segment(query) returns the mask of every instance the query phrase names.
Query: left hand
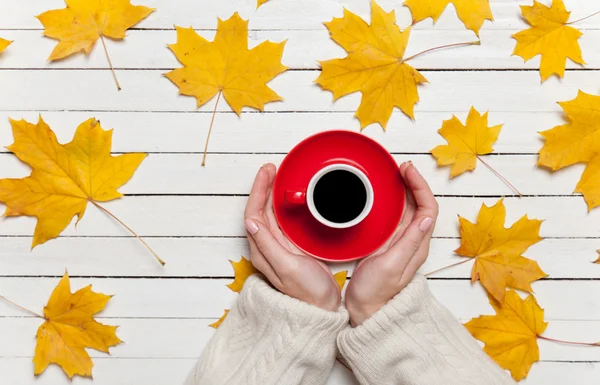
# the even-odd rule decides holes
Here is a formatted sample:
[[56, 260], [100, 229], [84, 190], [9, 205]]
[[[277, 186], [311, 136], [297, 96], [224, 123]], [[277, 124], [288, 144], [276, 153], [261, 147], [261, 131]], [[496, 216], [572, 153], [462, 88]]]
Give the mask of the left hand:
[[280, 229], [275, 218], [272, 201], [272, 189], [276, 173], [276, 167], [272, 164], [266, 164], [259, 171], [255, 179], [245, 211], [245, 224], [251, 251], [251, 262], [278, 290], [287, 295], [329, 311], [337, 311], [341, 302], [341, 295], [340, 290], [330, 270], [326, 265], [307, 255], [293, 245]]

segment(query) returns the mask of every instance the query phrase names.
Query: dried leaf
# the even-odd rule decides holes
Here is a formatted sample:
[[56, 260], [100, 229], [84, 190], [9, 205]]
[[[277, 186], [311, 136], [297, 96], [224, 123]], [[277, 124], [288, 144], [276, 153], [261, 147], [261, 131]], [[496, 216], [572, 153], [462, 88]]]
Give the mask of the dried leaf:
[[220, 92], [234, 111], [239, 115], [245, 105], [262, 111], [266, 103], [283, 100], [283, 99], [265, 84], [288, 68], [280, 64], [285, 44], [266, 41], [248, 51], [248, 22], [240, 18], [237, 12], [231, 18], [225, 21], [219, 19], [217, 33], [212, 43], [198, 35], [192, 28], [176, 27], [178, 39], [177, 43], [168, 46], [184, 67], [169, 72], [165, 76], [179, 87], [181, 94], [196, 97], [198, 107], [205, 104]]
[[11, 41], [0, 38], [0, 53], [1, 53], [13, 42]]
[[544, 319], [544, 311], [538, 304], [535, 298], [531, 294], [523, 301], [516, 292], [511, 290], [507, 292], [503, 305], [490, 296], [490, 303], [496, 312], [496, 316], [481, 316], [468, 322], [464, 325], [475, 338], [485, 343], [484, 351], [497, 363], [503, 368], [509, 370], [515, 380], [519, 381], [526, 377], [532, 365], [539, 360], [539, 350], [537, 339], [545, 330], [548, 324]]
[[213, 323], [209, 325], [211, 327], [215, 329], [218, 329], [221, 325], [227, 316], [230, 311], [229, 309], [225, 309], [223, 314], [220, 319]]
[[404, 4], [411, 9], [413, 24], [431, 17], [435, 23], [439, 18], [450, 3], [454, 5], [458, 16], [467, 29], [474, 31], [477, 35], [485, 20], [493, 21], [493, 17], [490, 6], [489, 0], [406, 0]]
[[269, 1], [270, 0], [257, 0], [257, 9], [262, 5]]
[[234, 282], [226, 286], [236, 293], [240, 293], [248, 277], [259, 272], [255, 269], [251, 262], [242, 256], [241, 260], [238, 262], [230, 261], [234, 271]]
[[541, 55], [540, 73], [543, 82], [554, 74], [562, 78], [565, 71], [567, 58], [578, 64], [585, 64], [578, 40], [583, 34], [577, 29], [568, 25], [569, 15], [562, 0], [553, 0], [551, 8], [534, 0], [534, 6], [521, 6], [522, 16], [532, 27], [513, 35], [517, 42], [513, 55], [517, 55], [527, 61], [538, 55]]
[[506, 210], [502, 199], [492, 207], [482, 206], [475, 224], [459, 216], [461, 239], [461, 245], [455, 252], [459, 255], [476, 259], [471, 274], [472, 283], [479, 280], [491, 296], [503, 303], [507, 287], [532, 292], [531, 283], [546, 276], [535, 261], [525, 258], [522, 254], [531, 246], [542, 240], [539, 233], [542, 221], [528, 219], [526, 214], [509, 228], [504, 227], [506, 215]]
[[579, 91], [577, 98], [568, 102], [559, 103], [564, 110], [569, 121], [568, 123], [541, 133], [545, 140], [544, 145], [539, 154], [538, 165], [549, 168], [554, 171], [579, 163], [586, 163], [587, 167], [578, 184], [575, 191], [583, 194], [590, 210], [600, 205], [600, 96], [592, 95]]
[[81, 220], [85, 212], [88, 202], [107, 202], [123, 196], [116, 190], [128, 181], [147, 154], [123, 154], [115, 157], [111, 156], [112, 131], [103, 131], [98, 120], [90, 119], [79, 125], [72, 141], [63, 145], [58, 142], [54, 133], [40, 116], [37, 125], [23, 121], [10, 120], [15, 141], [9, 148], [20, 160], [28, 164], [33, 170], [29, 177], [21, 179], [0, 179], [0, 201], [8, 205], [4, 216], [32, 216], [38, 219], [34, 234], [32, 248], [58, 236], [69, 224], [74, 216]]
[[467, 171], [475, 170], [478, 155], [485, 155], [493, 152], [492, 145], [496, 142], [501, 129], [503, 125], [499, 125], [492, 127], [488, 127], [488, 113], [481, 115], [473, 106], [470, 111], [465, 125], [454, 115], [452, 119], [444, 121], [442, 127], [438, 132], [445, 138], [448, 144], [438, 146], [431, 151], [432, 155], [436, 158], [439, 165], [443, 166], [452, 165], [450, 176], [453, 178]]
[[37, 334], [37, 343], [33, 360], [35, 375], [39, 375], [52, 363], [59, 365], [69, 378], [78, 375], [91, 378], [93, 363], [85, 348], [91, 348], [109, 354], [109, 348], [117, 345], [122, 342], [116, 335], [117, 326], [108, 326], [97, 322], [93, 317], [104, 309], [111, 297], [103, 294], [93, 292], [90, 285], [71, 294], [68, 274], [66, 273], [54, 290], [44, 310], [45, 321], [39, 328]]
[[79, 0], [66, 0], [67, 8], [48, 11], [38, 16], [38, 18], [45, 28], [44, 35], [59, 41], [48, 60], [58, 60], [64, 58], [80, 51], [84, 51], [88, 56], [99, 37], [105, 36], [111, 39], [124, 39], [126, 30], [135, 25], [152, 13], [155, 10], [144, 6], [133, 6], [129, 0], [105, 0], [101, 1]]
[[340, 288], [340, 290], [343, 290], [346, 283], [348, 272], [349, 271], [341, 271], [335, 274], [334, 273], [334, 278]]
[[362, 92], [361, 103], [356, 113], [362, 128], [377, 122], [385, 129], [394, 108], [399, 107], [405, 114], [414, 119], [414, 106], [419, 100], [417, 86], [428, 81], [419, 72], [404, 62], [403, 58], [410, 34], [410, 28], [402, 32], [397, 25], [394, 11], [387, 13], [372, 0], [372, 13], [370, 25], [358, 16], [344, 8], [343, 18], [334, 18], [330, 23], [325, 23], [333, 40], [347, 51], [348, 56], [342, 59], [337, 59], [320, 62], [322, 71], [316, 82], [324, 89], [332, 92], [335, 99], [356, 92]]

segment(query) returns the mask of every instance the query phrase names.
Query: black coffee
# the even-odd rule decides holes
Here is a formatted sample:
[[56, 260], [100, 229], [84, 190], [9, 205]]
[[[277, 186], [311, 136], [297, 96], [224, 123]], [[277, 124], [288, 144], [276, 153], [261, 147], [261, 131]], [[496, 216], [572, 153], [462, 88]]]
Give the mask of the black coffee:
[[313, 198], [316, 209], [324, 218], [334, 223], [344, 223], [352, 221], [361, 214], [367, 202], [367, 191], [361, 179], [353, 173], [345, 170], [334, 170], [322, 176], [318, 181], [314, 189]]

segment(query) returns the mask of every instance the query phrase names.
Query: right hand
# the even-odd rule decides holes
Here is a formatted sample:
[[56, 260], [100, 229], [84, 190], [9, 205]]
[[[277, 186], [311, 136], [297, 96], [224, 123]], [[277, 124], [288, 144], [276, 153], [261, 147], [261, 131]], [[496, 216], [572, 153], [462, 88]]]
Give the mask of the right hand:
[[245, 222], [251, 253], [251, 262], [278, 290], [287, 295], [329, 311], [337, 311], [341, 302], [341, 296], [340, 289], [328, 267], [321, 262], [307, 255], [293, 245], [278, 226], [273, 209], [272, 198], [272, 189], [276, 173], [276, 167], [272, 164], [266, 164], [259, 171], [255, 179], [245, 211]]
[[430, 241], [438, 214], [438, 204], [429, 186], [425, 180], [411, 163], [403, 163], [400, 167], [400, 172], [407, 185], [407, 201], [403, 219], [391, 241], [387, 243], [379, 250], [359, 263], [353, 274], [346, 291], [346, 306], [349, 312], [352, 325], [357, 326], [363, 323], [388, 302], [410, 283], [428, 256]]

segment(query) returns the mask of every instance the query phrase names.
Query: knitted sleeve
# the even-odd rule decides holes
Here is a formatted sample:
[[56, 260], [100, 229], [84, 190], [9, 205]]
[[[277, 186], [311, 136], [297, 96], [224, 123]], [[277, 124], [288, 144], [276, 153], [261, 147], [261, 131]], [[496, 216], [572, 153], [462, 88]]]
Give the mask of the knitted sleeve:
[[320, 385], [326, 382], [335, 360], [337, 351], [336, 338], [339, 333], [348, 323], [348, 314], [343, 306], [336, 312], [329, 312], [285, 295], [275, 290], [262, 278], [256, 275], [247, 280], [236, 304], [209, 343], [200, 359], [186, 381], [185, 385]]
[[360, 326], [342, 331], [338, 337], [338, 345], [342, 354], [352, 368], [360, 383], [364, 385], [430, 385], [434, 384], [453, 385], [515, 385], [514, 381], [484, 353], [476, 341], [451, 313], [436, 300], [429, 290], [426, 279], [418, 275], [404, 290]]

